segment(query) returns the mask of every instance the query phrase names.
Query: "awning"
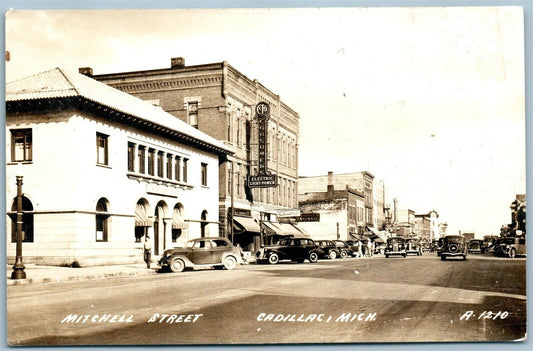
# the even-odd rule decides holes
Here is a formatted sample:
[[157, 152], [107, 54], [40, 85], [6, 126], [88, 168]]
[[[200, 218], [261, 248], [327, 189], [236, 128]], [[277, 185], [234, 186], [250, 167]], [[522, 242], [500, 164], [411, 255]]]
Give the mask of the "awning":
[[381, 238], [379, 237], [375, 239], [374, 242], [377, 243], [382, 243], [386, 242]]
[[239, 226], [241, 231], [249, 232], [260, 233], [260, 227], [258, 223], [252, 218], [250, 217], [246, 217], [234, 216], [233, 218], [234, 226], [235, 224]]
[[188, 225], [180, 215], [174, 212], [172, 224], [172, 229], [184, 229], [188, 227]]
[[368, 235], [370, 238], [379, 237], [379, 231], [374, 228], [375, 227], [370, 227], [366, 226], [365, 229], [368, 233], [369, 231]]
[[149, 219], [146, 213], [144, 205], [140, 204], [137, 204], [135, 210], [135, 226], [138, 227], [149, 227], [153, 225], [153, 220]]
[[280, 223], [282, 224], [278, 224], [281, 230], [281, 232], [284, 236], [285, 235], [302, 236], [303, 233], [297, 229], [292, 225], [287, 223]]
[[269, 234], [273, 234], [282, 235], [281, 228], [277, 226], [279, 225], [276, 223], [269, 222], [267, 221], [263, 221], [263, 224], [269, 233]]

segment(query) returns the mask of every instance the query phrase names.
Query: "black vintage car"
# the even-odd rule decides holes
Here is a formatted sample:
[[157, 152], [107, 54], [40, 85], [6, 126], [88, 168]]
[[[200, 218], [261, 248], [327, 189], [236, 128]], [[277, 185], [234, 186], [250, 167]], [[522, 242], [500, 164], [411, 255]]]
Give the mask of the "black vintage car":
[[517, 256], [526, 256], [526, 239], [521, 237], [507, 237], [498, 241], [498, 245], [495, 247], [494, 252], [497, 256], [501, 256], [506, 257], [513, 258]]
[[339, 250], [334, 242], [330, 240], [318, 240], [317, 239], [316, 244], [322, 249], [323, 253], [320, 257], [323, 258], [335, 259], [341, 255], [340, 251]]
[[387, 239], [387, 243], [385, 249], [385, 254], [386, 258], [389, 258], [389, 256], [394, 255], [400, 255], [404, 257], [405, 259], [406, 255], [406, 250], [405, 239], [402, 237], [391, 237]]
[[414, 238], [408, 238], [405, 243], [406, 247], [406, 254], [422, 255], [422, 246], [419, 240]]
[[226, 238], [222, 237], [215, 237], [211, 238], [199, 238], [188, 241], [185, 247], [178, 247], [171, 249], [165, 250], [161, 258], [158, 263], [165, 270], [169, 269], [173, 272], [180, 272], [187, 268], [198, 268], [203, 267], [212, 268], [224, 268], [229, 270], [234, 269], [236, 265], [243, 262], [241, 253], [237, 247], [233, 246], [231, 242]]
[[307, 259], [312, 263], [317, 262], [318, 258], [324, 254], [324, 253], [312, 239], [304, 238], [283, 238], [275, 245], [266, 246], [260, 249], [256, 254], [257, 263], [266, 263], [275, 264], [282, 260], [289, 260], [302, 263]]
[[355, 255], [355, 253], [351, 246], [346, 242], [341, 240], [333, 240], [333, 241], [335, 244], [340, 253], [340, 257], [342, 258], [346, 258], [346, 257]]
[[463, 260], [466, 260], [467, 255], [468, 251], [468, 244], [464, 237], [460, 235], [448, 235], [443, 238], [443, 243], [440, 254], [441, 260], [445, 260], [451, 257], [462, 257]]
[[468, 248], [468, 253], [478, 253], [482, 254], [485, 253], [485, 249], [484, 245], [483, 240], [477, 239], [473, 239], [471, 240], [470, 240]]

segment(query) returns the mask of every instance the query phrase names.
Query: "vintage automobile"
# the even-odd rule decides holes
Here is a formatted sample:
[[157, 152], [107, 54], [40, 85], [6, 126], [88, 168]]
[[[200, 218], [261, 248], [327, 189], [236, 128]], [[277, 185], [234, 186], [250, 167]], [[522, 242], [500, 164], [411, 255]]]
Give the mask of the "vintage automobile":
[[519, 256], [526, 256], [526, 238], [511, 237], [507, 237], [499, 240], [498, 245], [495, 247], [494, 252], [496, 255], [501, 256], [512, 258]]
[[307, 259], [312, 263], [317, 262], [318, 258], [324, 254], [324, 253], [312, 239], [293, 237], [291, 238], [283, 238], [276, 244], [262, 247], [256, 254], [257, 263], [265, 263], [276, 264], [281, 260], [289, 260], [302, 263]]
[[442, 248], [444, 244], [444, 237], [442, 237], [438, 239], [437, 244], [435, 251], [437, 252], [437, 256], [440, 256], [441, 254]]
[[354, 254], [354, 252], [352, 248], [347, 242], [340, 240], [333, 240], [333, 241], [335, 244], [340, 253], [340, 256], [341, 258], [345, 258], [349, 256], [353, 256]]
[[386, 247], [384, 252], [387, 259], [388, 257], [392, 255], [400, 255], [404, 257], [405, 258], [406, 257], [406, 253], [405, 240], [403, 237], [391, 237], [386, 240], [388, 241], [387, 242]]
[[468, 243], [462, 235], [446, 235], [443, 239], [443, 244], [440, 250], [440, 254], [441, 260], [445, 260], [451, 257], [461, 257], [465, 261], [468, 253]]
[[359, 241], [351, 240], [346, 240], [345, 242], [346, 244], [350, 249], [352, 253], [352, 256], [357, 256], [359, 251]]
[[471, 239], [468, 245], [468, 253], [478, 253], [482, 254], [485, 253], [485, 249], [484, 245], [483, 240], [479, 239]]
[[165, 250], [161, 258], [158, 263], [164, 271], [169, 269], [173, 272], [181, 272], [186, 268], [199, 268], [204, 267], [211, 268], [211, 267], [219, 269], [223, 268], [229, 270], [234, 269], [236, 265], [243, 262], [240, 250], [231, 243], [227, 238], [221, 237], [213, 237], [211, 238], [199, 238], [188, 241], [185, 247], [178, 247]]
[[335, 259], [340, 256], [341, 256], [340, 250], [339, 250], [334, 242], [330, 240], [317, 240], [316, 243], [321, 249], [324, 253], [319, 257], [324, 258]]
[[413, 238], [409, 238], [405, 240], [406, 252], [406, 254], [413, 254], [418, 255], [416, 256], [422, 255], [422, 247], [418, 239]]

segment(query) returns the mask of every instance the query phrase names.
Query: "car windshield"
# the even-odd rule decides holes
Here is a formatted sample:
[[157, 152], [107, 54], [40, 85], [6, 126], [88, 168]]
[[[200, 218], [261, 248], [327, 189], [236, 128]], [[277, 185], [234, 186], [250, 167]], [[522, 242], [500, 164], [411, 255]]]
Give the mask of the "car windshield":
[[402, 238], [389, 238], [388, 241], [388, 243], [392, 244], [397, 243], [403, 243], [404, 241], [404, 239]]
[[446, 242], [451, 243], [461, 243], [462, 241], [462, 237], [454, 236], [456, 237], [446, 237], [445, 240]]

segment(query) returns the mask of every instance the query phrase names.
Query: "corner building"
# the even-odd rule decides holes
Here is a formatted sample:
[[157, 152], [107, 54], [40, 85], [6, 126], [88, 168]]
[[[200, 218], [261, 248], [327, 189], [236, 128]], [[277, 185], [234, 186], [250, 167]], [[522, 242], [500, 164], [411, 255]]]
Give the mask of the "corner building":
[[53, 265], [96, 265], [143, 262], [143, 241], [148, 237], [155, 255], [161, 255], [164, 249], [183, 244], [191, 238], [218, 236], [219, 169], [232, 152], [224, 144], [152, 105], [80, 74], [58, 68], [6, 84], [6, 193], [7, 223], [6, 249], [8, 262], [14, 261], [16, 246], [17, 187], [15, 177], [23, 176], [22, 220], [23, 262]]
[[[92, 68], [80, 68], [80, 72], [108, 85], [156, 105], [177, 118], [220, 141], [233, 152], [227, 163], [221, 166], [219, 172], [219, 209], [220, 235], [229, 237], [245, 249], [253, 251], [259, 247], [260, 215], [263, 214], [266, 221], [276, 221], [281, 215], [298, 209], [297, 191], [298, 171], [299, 115], [282, 101], [280, 97], [265, 87], [257, 80], [251, 80], [226, 62], [186, 66], [184, 58], [172, 58], [168, 68], [129, 72], [93, 75]], [[255, 119], [255, 105], [263, 101], [270, 105], [270, 118], [268, 124], [268, 171], [278, 176], [278, 187], [260, 189], [256, 188], [251, 189], [246, 185], [247, 176], [257, 174], [258, 161], [258, 125]], [[294, 228], [290, 228], [291, 234], [295, 234]], [[230, 224], [233, 212], [233, 226]], [[282, 232], [273, 234], [290, 234]]]

